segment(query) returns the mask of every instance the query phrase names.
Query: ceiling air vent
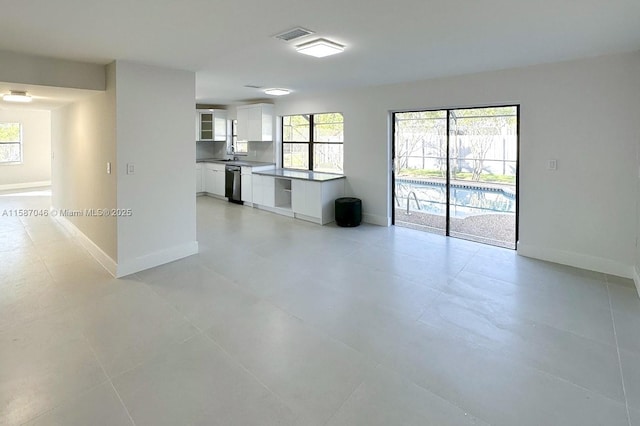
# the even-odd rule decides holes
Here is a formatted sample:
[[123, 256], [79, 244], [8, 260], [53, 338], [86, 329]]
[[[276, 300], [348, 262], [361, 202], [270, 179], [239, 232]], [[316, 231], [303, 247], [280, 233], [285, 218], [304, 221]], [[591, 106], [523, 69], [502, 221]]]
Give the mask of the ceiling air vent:
[[282, 41], [289, 42], [315, 33], [314, 32], [300, 27], [299, 27], [297, 27], [284, 32], [273, 37]]
[[246, 88], [259, 89], [260, 89], [264, 86], [260, 86], [251, 84], [248, 84], [243, 86]]

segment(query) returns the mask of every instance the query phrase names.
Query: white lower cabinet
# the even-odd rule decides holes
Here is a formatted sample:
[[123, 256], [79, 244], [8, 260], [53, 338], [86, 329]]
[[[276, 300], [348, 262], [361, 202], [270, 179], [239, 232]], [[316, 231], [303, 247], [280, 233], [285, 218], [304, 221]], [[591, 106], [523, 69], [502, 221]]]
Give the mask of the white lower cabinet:
[[225, 166], [213, 163], [206, 163], [204, 170], [204, 178], [203, 191], [214, 195], [223, 196], [225, 195]]
[[275, 185], [273, 177], [258, 175], [253, 175], [252, 177], [253, 203], [256, 204], [268, 207], [274, 207], [275, 201]]
[[222, 170], [217, 170], [216, 172], [215, 181], [214, 192], [212, 192], [216, 195], [223, 196], [225, 195], [225, 182], [226, 178], [225, 174], [225, 170], [224, 169]]
[[241, 167], [241, 201], [249, 203], [253, 203], [252, 176], [252, 169], [249, 167]]
[[207, 193], [212, 193], [214, 189], [215, 183], [214, 185], [215, 177], [215, 170], [208, 168], [210, 167], [205, 167], [204, 171], [202, 172], [204, 173], [203, 180], [203, 191]]
[[320, 218], [322, 212], [321, 207], [322, 187], [322, 183], [313, 181], [293, 180], [292, 183], [292, 206], [293, 212], [307, 216]]
[[344, 178], [322, 182], [306, 180], [292, 180], [291, 195], [293, 213], [298, 217], [316, 222], [321, 224], [325, 224], [334, 221], [335, 215], [334, 211], [335, 199], [344, 196]]

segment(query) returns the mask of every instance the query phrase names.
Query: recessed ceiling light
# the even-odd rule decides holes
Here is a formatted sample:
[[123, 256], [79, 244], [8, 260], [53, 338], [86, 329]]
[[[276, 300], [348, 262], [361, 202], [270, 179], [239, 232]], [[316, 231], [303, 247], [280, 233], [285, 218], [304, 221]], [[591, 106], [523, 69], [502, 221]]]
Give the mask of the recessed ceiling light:
[[16, 102], [27, 103], [32, 101], [32, 97], [28, 95], [25, 91], [12, 91], [8, 94], [3, 95], [3, 100], [9, 102]]
[[286, 89], [278, 88], [271, 88], [269, 89], [265, 89], [264, 92], [265, 94], [270, 95], [277, 96], [281, 96], [290, 94], [290, 90]]
[[320, 58], [340, 53], [344, 51], [344, 46], [326, 39], [320, 38], [307, 43], [296, 46], [296, 50], [300, 53]]

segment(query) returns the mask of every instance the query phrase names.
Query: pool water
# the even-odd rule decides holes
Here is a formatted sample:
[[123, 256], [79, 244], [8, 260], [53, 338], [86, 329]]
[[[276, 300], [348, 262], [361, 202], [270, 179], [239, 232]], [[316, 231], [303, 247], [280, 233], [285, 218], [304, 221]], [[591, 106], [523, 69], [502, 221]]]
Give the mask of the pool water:
[[[496, 188], [469, 187], [473, 185], [460, 185], [452, 184], [450, 193], [451, 201], [450, 213], [451, 217], [463, 218], [483, 214], [503, 214], [508, 213], [515, 214], [516, 203], [515, 196], [506, 186], [504, 189]], [[419, 183], [396, 179], [396, 208], [404, 210], [407, 204], [407, 197], [410, 196], [409, 207], [410, 211], [418, 211], [413, 195], [409, 195], [412, 191], [416, 195], [422, 212], [438, 215], [446, 215], [446, 187], [441, 184]]]

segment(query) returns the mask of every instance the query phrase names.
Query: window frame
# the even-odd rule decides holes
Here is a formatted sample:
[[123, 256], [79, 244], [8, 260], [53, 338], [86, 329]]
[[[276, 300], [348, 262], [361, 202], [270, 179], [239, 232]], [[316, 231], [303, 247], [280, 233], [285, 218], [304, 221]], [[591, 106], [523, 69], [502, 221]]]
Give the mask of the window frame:
[[[280, 151], [280, 159], [282, 167], [284, 168], [284, 156], [285, 152], [284, 148], [284, 144], [296, 144], [307, 145], [308, 149], [308, 168], [305, 170], [314, 171], [314, 149], [315, 145], [344, 145], [344, 114], [340, 112], [324, 112], [322, 113], [298, 114], [293, 114], [281, 117], [280, 124], [280, 128], [282, 137]], [[315, 115], [339, 114], [343, 117], [342, 126], [343, 142], [336, 142], [316, 141], [315, 134]], [[285, 141], [284, 118], [294, 116], [309, 116], [309, 130], [308, 141]], [[344, 166], [344, 152], [343, 150], [342, 162], [342, 166]], [[321, 172], [326, 173], [343, 174], [345, 173], [329, 172]], [[306, 169], [298, 168], [296, 170], [304, 170]]]
[[18, 125], [19, 132], [18, 141], [0, 141], [0, 145], [18, 145], [19, 149], [20, 158], [16, 161], [4, 161], [0, 160], [0, 165], [19, 165], [24, 163], [23, 137], [23, 128], [22, 123], [18, 122], [0, 122], [0, 124]]

